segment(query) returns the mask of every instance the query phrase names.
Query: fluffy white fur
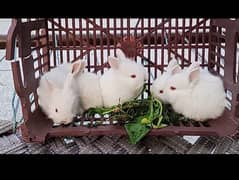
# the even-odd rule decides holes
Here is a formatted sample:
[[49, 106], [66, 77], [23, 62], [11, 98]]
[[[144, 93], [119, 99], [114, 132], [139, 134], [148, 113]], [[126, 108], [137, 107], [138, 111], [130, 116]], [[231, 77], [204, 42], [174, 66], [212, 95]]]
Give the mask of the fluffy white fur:
[[[213, 119], [217, 118], [222, 115], [226, 105], [226, 95], [224, 89], [222, 80], [218, 77], [211, 74], [207, 71], [203, 70], [200, 70], [200, 67], [198, 63], [193, 63], [186, 71], [176, 74], [169, 79], [166, 84], [166, 89], [168, 97], [169, 102], [173, 107], [175, 111], [182, 114], [186, 117], [191, 118], [197, 121], [204, 121], [208, 119]], [[176, 88], [175, 90], [172, 90], [172, 86], [173, 87]]]
[[60, 88], [62, 88], [66, 79], [67, 76], [71, 69], [72, 64], [70, 63], [65, 63], [60, 65], [59, 65], [56, 67], [52, 69], [48, 72], [45, 73], [44, 76], [45, 77], [50, 81], [56, 86]]
[[166, 84], [166, 83], [172, 75], [182, 70], [178, 64], [176, 59], [172, 59], [169, 63], [167, 67], [166, 72], [165, 72], [154, 80], [151, 87], [151, 93], [154, 97], [159, 99], [160, 100], [165, 103], [168, 103], [168, 101], [166, 93], [167, 92], [165, 88]]
[[45, 74], [41, 77], [39, 86], [37, 90], [38, 96], [38, 100], [39, 104], [42, 109], [46, 114], [54, 123], [61, 124], [69, 124], [73, 119], [75, 115], [79, 110], [79, 96], [76, 90], [76, 80], [79, 73], [82, 69], [82, 64], [80, 61], [73, 64], [65, 64], [61, 66], [55, 68]]
[[101, 93], [100, 82], [100, 77], [93, 73], [88, 72], [84, 72], [77, 78], [78, 90], [80, 98], [80, 113], [82, 113], [86, 110], [92, 107], [102, 107], [103, 105], [103, 101]]
[[[109, 57], [108, 61], [111, 67], [109, 70], [104, 73], [100, 79], [100, 83], [102, 94], [103, 99], [103, 103], [105, 107], [108, 107], [131, 100], [131, 99], [136, 97], [141, 91], [143, 87], [145, 80], [147, 80], [147, 75], [145, 70], [143, 66], [130, 59], [128, 59], [120, 49], [117, 49], [117, 58], [115, 57]], [[136, 76], [133, 79], [132, 76]]]

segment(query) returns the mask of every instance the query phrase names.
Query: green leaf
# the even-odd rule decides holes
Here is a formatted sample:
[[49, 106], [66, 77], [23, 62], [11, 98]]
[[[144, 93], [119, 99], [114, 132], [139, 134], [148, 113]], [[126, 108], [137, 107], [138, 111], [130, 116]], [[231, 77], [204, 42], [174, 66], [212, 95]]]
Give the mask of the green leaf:
[[141, 121], [142, 124], [148, 124], [152, 122], [147, 118], [143, 118]]
[[151, 129], [147, 126], [143, 124], [139, 123], [128, 123], [130, 124], [125, 124], [125, 128], [128, 134], [130, 142], [133, 144], [135, 144], [141, 140], [150, 130]]

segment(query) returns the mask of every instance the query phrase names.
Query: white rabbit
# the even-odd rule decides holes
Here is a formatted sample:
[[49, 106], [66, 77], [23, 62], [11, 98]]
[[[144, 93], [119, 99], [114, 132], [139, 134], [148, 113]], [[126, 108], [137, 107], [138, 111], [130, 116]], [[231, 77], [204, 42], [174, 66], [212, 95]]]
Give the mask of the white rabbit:
[[[39, 104], [42, 109], [51, 120], [56, 124], [68, 124], [72, 122], [74, 117], [79, 111], [79, 94], [76, 88], [77, 77], [82, 70], [85, 64], [80, 61], [72, 64], [68, 67], [71, 67], [70, 71], [64, 73], [57, 70], [56, 68], [49, 72], [45, 74], [41, 77], [39, 86], [37, 90], [38, 96], [38, 100]], [[56, 78], [56, 74], [62, 78], [58, 77], [58, 82], [61, 79], [63, 85], [59, 86], [60, 83], [55, 83]]]
[[176, 74], [169, 79], [166, 84], [166, 89], [168, 97], [169, 102], [172, 106], [175, 111], [184, 115], [185, 117], [193, 119], [197, 121], [204, 121], [209, 119], [213, 119], [217, 118], [222, 115], [226, 106], [226, 95], [224, 89], [222, 80], [218, 77], [211, 74], [210, 72], [203, 70], [200, 71], [200, 64], [196, 62], [191, 64], [189, 68], [184, 71], [186, 72]]
[[103, 101], [101, 93], [100, 82], [100, 77], [98, 76], [94, 73], [88, 72], [84, 72], [77, 78], [77, 82], [78, 88], [77, 86], [78, 93], [80, 97], [80, 111], [79, 111], [81, 114], [88, 109], [92, 107], [102, 107], [103, 105]]
[[48, 72], [44, 73], [44, 75], [48, 80], [52, 81], [53, 84], [59, 87], [63, 87], [65, 79], [66, 79], [66, 77], [70, 71], [71, 69], [72, 64], [70, 63], [63, 63], [52, 69]]
[[117, 57], [110, 57], [109, 56], [108, 61], [111, 67], [109, 70], [104, 73], [100, 79], [100, 84], [102, 92], [103, 102], [105, 107], [109, 107], [121, 103], [121, 104], [134, 98], [138, 96], [142, 90], [145, 80], [147, 80], [147, 75], [143, 65], [139, 64], [138, 64], [134, 61], [126, 57], [122, 50], [118, 49], [117, 49], [116, 53]]
[[168, 101], [165, 89], [166, 82], [168, 81], [170, 77], [176, 73], [181, 72], [181, 68], [177, 62], [177, 60], [176, 59], [172, 59], [169, 63], [167, 67], [166, 72], [165, 72], [154, 80], [151, 87], [151, 93], [154, 97], [159, 99], [160, 100], [165, 103], [168, 103]]

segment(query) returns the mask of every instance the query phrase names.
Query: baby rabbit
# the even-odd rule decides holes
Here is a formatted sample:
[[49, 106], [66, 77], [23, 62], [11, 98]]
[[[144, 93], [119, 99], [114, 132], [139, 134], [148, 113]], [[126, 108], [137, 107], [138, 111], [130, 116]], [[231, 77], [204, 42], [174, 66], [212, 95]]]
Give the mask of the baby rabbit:
[[103, 105], [103, 101], [101, 93], [100, 82], [100, 77], [95, 74], [95, 73], [81, 71], [81, 75], [78, 76], [77, 81], [77, 89], [80, 99], [80, 114], [81, 114], [88, 109], [92, 107], [102, 107]]
[[171, 105], [175, 111], [184, 115], [185, 117], [193, 119], [197, 121], [204, 121], [209, 119], [213, 119], [217, 118], [222, 115], [226, 106], [226, 95], [224, 89], [222, 80], [218, 77], [211, 74], [207, 71], [203, 70], [200, 70], [200, 64], [196, 62], [189, 65], [191, 66], [184, 71], [186, 72], [178, 73], [171, 77], [166, 83], [166, 92], [168, 96], [168, 100]]
[[[72, 64], [66, 64], [60, 67], [70, 67], [70, 71], [64, 70], [64, 73], [62, 70], [64, 69], [58, 69], [59, 67], [57, 67], [51, 71], [43, 75], [40, 80], [39, 86], [37, 90], [38, 96], [38, 100], [39, 104], [42, 109], [51, 120], [56, 124], [68, 124], [72, 122], [74, 116], [78, 113], [79, 109], [79, 95], [75, 85], [76, 83], [77, 77], [84, 67], [84, 63], [81, 63], [81, 60]], [[60, 76], [62, 79], [60, 84]], [[58, 75], [59, 77], [55, 76]]]
[[118, 49], [117, 49], [116, 53], [117, 57], [109, 57], [108, 60], [108, 64], [109, 62], [111, 68], [106, 72], [104, 73], [100, 79], [100, 83], [102, 94], [103, 99], [103, 103], [105, 107], [109, 107], [121, 103], [121, 104], [134, 98], [138, 96], [142, 90], [145, 80], [147, 80], [147, 75], [145, 70], [143, 66], [130, 59], [126, 57], [122, 50]]
[[168, 103], [168, 99], [167, 98], [165, 86], [167, 81], [168, 81], [171, 76], [179, 72], [181, 72], [181, 68], [178, 64], [176, 59], [172, 59], [169, 63], [166, 70], [163, 74], [153, 81], [151, 88], [151, 93], [154, 97], [159, 99], [160, 100], [165, 103]]

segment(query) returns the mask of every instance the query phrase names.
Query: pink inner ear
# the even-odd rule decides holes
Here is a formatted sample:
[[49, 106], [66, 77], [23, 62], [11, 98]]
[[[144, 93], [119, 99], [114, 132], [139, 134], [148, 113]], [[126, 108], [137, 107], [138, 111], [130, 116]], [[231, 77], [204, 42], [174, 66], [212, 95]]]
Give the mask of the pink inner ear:
[[78, 70], [79, 67], [80, 69], [80, 63], [74, 63], [72, 66], [72, 74], [76, 73]]
[[199, 79], [200, 74], [200, 70], [201, 69], [198, 68], [194, 69], [191, 73], [190, 71], [189, 78], [190, 83], [191, 82]]
[[126, 57], [122, 49], [117, 49], [116, 52], [117, 57], [121, 60], [126, 58]]
[[81, 62], [76, 62], [72, 64], [72, 68], [71, 73], [74, 75], [78, 74], [78, 73], [84, 69], [86, 64], [85, 61], [79, 61]]
[[109, 57], [108, 60], [108, 62], [111, 68], [116, 69], [120, 68], [119, 67], [119, 62], [117, 58], [113, 57]]
[[181, 67], [177, 65], [172, 69], [172, 73], [171, 71], [172, 75], [182, 72], [181, 71]]

